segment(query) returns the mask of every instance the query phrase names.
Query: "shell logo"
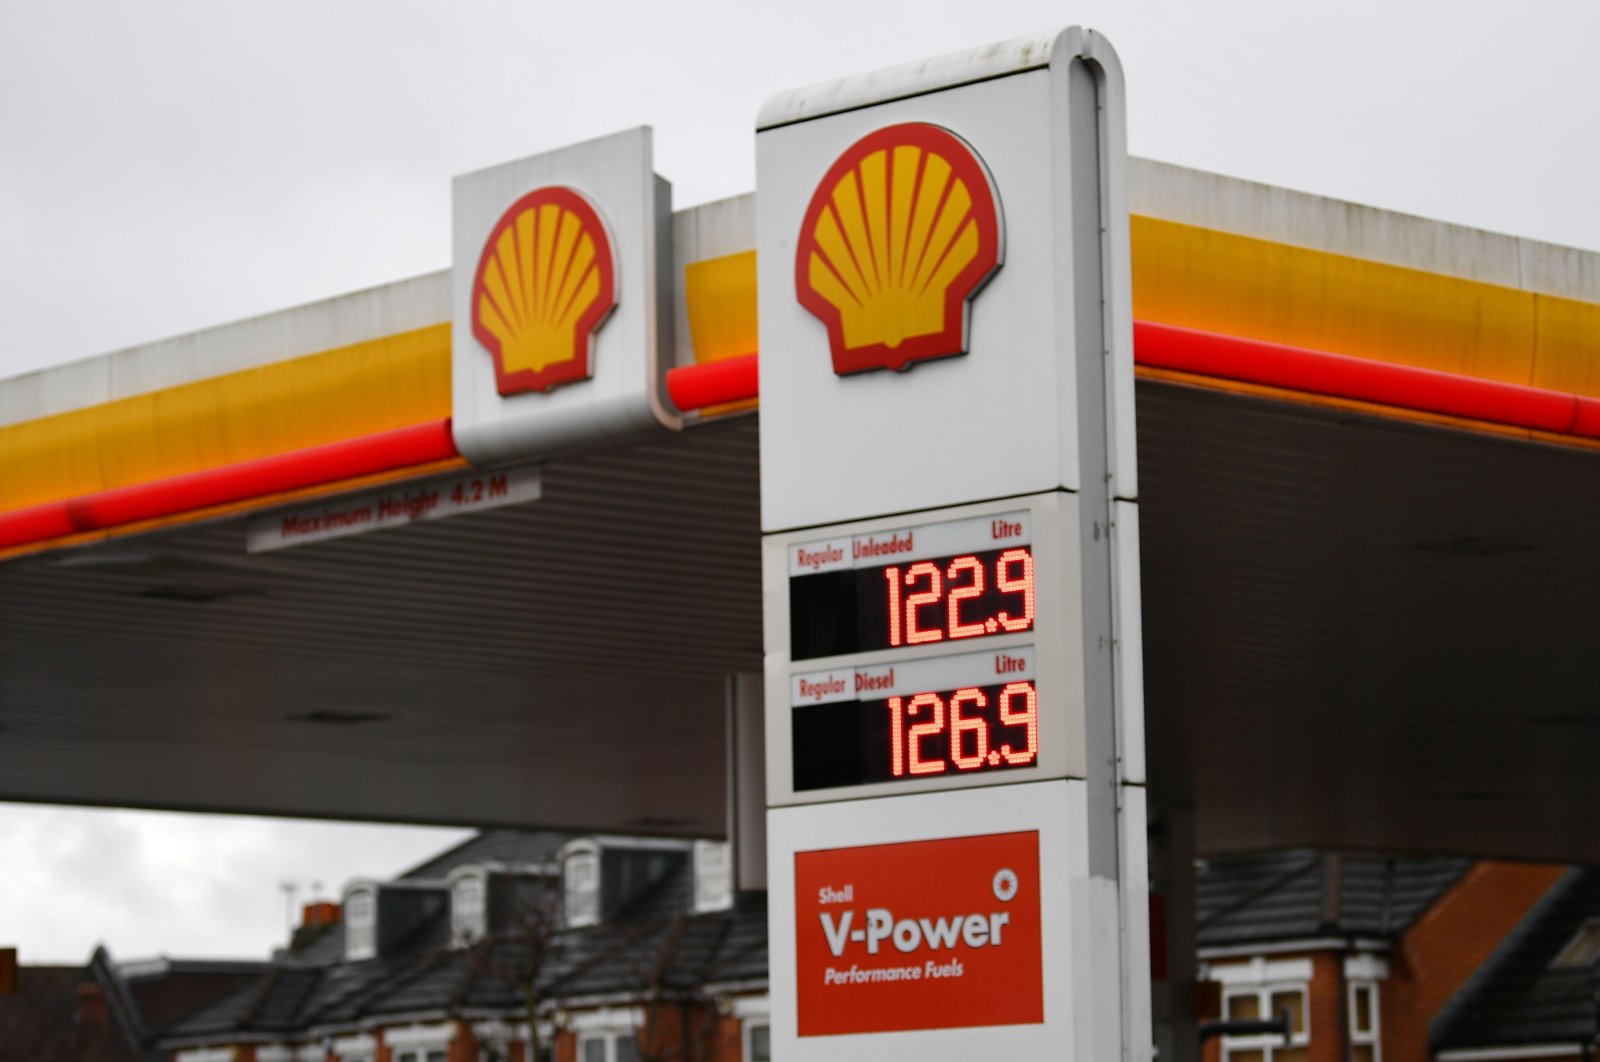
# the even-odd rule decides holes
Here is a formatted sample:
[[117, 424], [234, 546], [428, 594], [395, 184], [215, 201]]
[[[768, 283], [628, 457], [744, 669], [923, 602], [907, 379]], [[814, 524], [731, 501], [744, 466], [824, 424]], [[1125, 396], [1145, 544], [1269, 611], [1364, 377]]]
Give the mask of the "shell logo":
[[796, 276], [799, 303], [826, 324], [835, 372], [841, 375], [881, 368], [904, 370], [917, 361], [967, 353], [968, 345], [968, 304], [1002, 263], [1004, 235], [998, 196], [984, 163], [966, 142], [946, 129], [928, 123], [905, 123], [882, 128], [858, 140], [833, 163], [811, 198], [798, 240]]
[[499, 220], [485, 242], [470, 295], [473, 334], [494, 358], [497, 388], [502, 397], [526, 391], [542, 391], [591, 377], [592, 336], [617, 304], [614, 259], [611, 240], [595, 208], [578, 191], [552, 185], [535, 190], [516, 201]]

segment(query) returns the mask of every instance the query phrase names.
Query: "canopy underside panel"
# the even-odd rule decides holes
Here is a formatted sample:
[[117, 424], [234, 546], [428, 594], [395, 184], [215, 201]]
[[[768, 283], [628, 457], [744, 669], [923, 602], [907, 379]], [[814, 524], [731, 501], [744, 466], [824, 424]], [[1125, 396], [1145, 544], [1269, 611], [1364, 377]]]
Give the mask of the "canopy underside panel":
[[1600, 455], [1588, 450], [1508, 439], [1159, 384], [1145, 384], [1139, 392], [1148, 728], [1153, 798], [1194, 805], [1201, 849], [1215, 851], [1299, 844], [1593, 861], [1600, 857], [1592, 810], [1600, 805], [1600, 775], [1590, 763], [1600, 728], [1600, 550]]
[[[539, 502], [259, 555], [247, 555], [239, 518], [0, 565], [0, 799], [685, 834], [720, 834], [725, 827], [724, 676], [762, 666], [756, 420], [748, 418], [626, 449], [549, 461]], [[1148, 757], [1154, 801], [1192, 805], [1203, 851], [1305, 845], [1600, 861], [1590, 809], [1600, 806], [1600, 774], [1588, 764], [1600, 729], [1600, 550], [1597, 453], [1145, 380], [1139, 392]]]

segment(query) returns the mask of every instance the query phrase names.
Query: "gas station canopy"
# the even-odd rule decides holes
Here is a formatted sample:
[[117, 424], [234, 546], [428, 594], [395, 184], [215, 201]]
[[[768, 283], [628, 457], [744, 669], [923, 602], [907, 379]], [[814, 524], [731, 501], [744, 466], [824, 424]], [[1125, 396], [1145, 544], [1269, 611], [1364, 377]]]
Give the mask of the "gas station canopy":
[[[762, 669], [752, 201], [748, 198], [678, 212], [663, 223], [673, 327], [660, 352], [682, 424], [586, 442], [537, 460], [538, 499], [254, 553], [251, 533], [380, 492], [444, 490], [518, 462], [467, 464], [440, 428], [452, 414], [450, 275], [439, 274], [0, 383], [0, 718], [0, 799], [706, 836], [726, 829], [727, 676]], [[1600, 859], [1589, 810], [1600, 805], [1600, 775], [1587, 762], [1600, 722], [1600, 619], [1600, 493], [1593, 490], [1600, 414], [1600, 257], [1139, 161], [1131, 174], [1149, 777], [1153, 803], [1192, 807], [1202, 851], [1298, 844], [1583, 861]]]

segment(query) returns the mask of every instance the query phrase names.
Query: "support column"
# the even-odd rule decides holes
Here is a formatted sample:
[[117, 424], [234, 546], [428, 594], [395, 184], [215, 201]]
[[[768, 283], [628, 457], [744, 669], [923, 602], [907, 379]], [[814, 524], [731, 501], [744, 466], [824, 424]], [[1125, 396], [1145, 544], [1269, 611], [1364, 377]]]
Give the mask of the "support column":
[[766, 761], [763, 678], [759, 672], [739, 672], [729, 676], [727, 685], [728, 835], [732, 858], [733, 884], [735, 891], [763, 890], [767, 887], [766, 818]]
[[1151, 877], [1152, 926], [1157, 930], [1158, 951], [1153, 952], [1152, 1003], [1156, 1045], [1162, 1062], [1199, 1062], [1198, 1023], [1195, 1007], [1197, 963], [1193, 810], [1187, 807], [1163, 807], [1156, 809], [1151, 816], [1149, 849]]

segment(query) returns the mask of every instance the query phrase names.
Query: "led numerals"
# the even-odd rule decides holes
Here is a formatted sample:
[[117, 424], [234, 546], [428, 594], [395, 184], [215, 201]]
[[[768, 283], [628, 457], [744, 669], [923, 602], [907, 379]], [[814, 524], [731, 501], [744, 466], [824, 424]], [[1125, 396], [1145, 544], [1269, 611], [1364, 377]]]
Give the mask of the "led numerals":
[[[999, 726], [1023, 729], [1026, 743], [1019, 749], [1009, 742], [996, 744], [991, 738], [991, 722], [979, 712], [988, 706], [990, 700], [983, 690], [971, 686], [951, 693], [948, 702], [936, 692], [922, 692], [907, 698], [898, 695], [889, 698], [892, 776], [897, 777], [942, 774], [952, 766], [958, 771], [972, 771], [1002, 766], [1021, 766], [1034, 762], [1038, 749], [1037, 691], [1032, 681], [1017, 681], [1004, 686], [997, 695]], [[925, 742], [947, 735], [939, 744], [947, 750], [947, 755], [928, 755]]]
[[[1021, 596], [1021, 615], [1002, 610], [989, 617], [962, 617], [963, 602], [983, 596], [986, 586], [986, 566], [974, 555], [957, 556], [945, 567], [931, 560], [915, 563], [904, 569], [896, 565], [885, 568], [883, 572], [887, 585], [890, 646], [912, 645], [1031, 629], [1035, 615], [1034, 559], [1029, 549], [1017, 548], [1003, 551], [995, 561], [994, 586], [1001, 594]], [[943, 601], [944, 606], [930, 622], [925, 610]]]

